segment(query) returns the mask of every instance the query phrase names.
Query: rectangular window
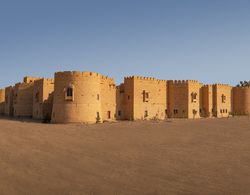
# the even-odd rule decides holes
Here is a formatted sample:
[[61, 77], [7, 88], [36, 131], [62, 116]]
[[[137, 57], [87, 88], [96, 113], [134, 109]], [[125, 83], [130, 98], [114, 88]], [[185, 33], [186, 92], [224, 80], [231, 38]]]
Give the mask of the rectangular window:
[[146, 92], [144, 89], [143, 92], [143, 102], [148, 102], [149, 100], [149, 92]]
[[197, 93], [193, 92], [191, 94], [191, 102], [194, 103], [197, 101]]
[[107, 114], [109, 120], [111, 117], [111, 111], [108, 111]]
[[100, 100], [100, 96], [101, 95], [97, 94], [97, 100]]
[[66, 89], [65, 100], [69, 101], [73, 101], [73, 88], [71, 87], [69, 87]]
[[226, 97], [223, 93], [221, 97], [222, 99], [222, 103], [226, 103]]
[[119, 109], [118, 114], [118, 116], [121, 116], [121, 111]]

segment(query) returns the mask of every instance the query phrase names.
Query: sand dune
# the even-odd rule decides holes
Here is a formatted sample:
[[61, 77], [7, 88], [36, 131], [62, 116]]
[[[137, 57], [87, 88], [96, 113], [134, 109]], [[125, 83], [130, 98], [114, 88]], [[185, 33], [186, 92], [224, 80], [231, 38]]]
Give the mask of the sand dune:
[[109, 124], [87, 125], [64, 125], [42, 124], [30, 121], [24, 122], [5, 119], [0, 119], [0, 195], [44, 194], [48, 195], [85, 194], [93, 195], [100, 194], [112, 195], [131, 194], [147, 195], [182, 194], [250, 194], [250, 118], [231, 118], [225, 119], [176, 120], [161, 122], [121, 122]]

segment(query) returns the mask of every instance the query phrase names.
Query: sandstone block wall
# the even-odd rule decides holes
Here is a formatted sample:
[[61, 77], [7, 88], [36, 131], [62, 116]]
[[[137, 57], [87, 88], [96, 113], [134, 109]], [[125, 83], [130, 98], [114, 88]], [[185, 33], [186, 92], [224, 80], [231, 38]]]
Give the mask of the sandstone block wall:
[[201, 92], [201, 117], [212, 117], [213, 115], [213, 86], [211, 85], [204, 85], [203, 87], [202, 85]]
[[228, 85], [222, 84], [214, 84], [213, 87], [213, 116], [221, 118], [222, 117], [228, 117], [232, 112], [232, 87]]
[[[76, 123], [80, 122], [85, 123], [90, 123], [103, 122], [103, 120], [107, 119], [108, 111], [110, 112], [111, 119], [114, 118], [115, 110], [114, 103], [115, 105], [115, 89], [113, 80], [109, 78], [103, 76], [97, 73], [89, 72], [78, 72], [59, 72], [55, 73], [55, 83], [54, 96], [52, 116], [52, 122], [57, 123]], [[67, 92], [70, 88], [73, 94], [71, 98], [67, 97]], [[111, 99], [104, 100], [105, 96]]]
[[25, 77], [22, 83], [18, 83], [14, 86], [7, 87], [4, 89], [0, 89], [0, 114], [4, 114], [8, 116], [25, 117], [32, 117], [36, 119], [51, 119], [55, 123], [92, 123], [117, 120], [137, 120], [158, 119], [162, 120], [167, 117], [172, 118], [185, 118], [216, 117], [227, 117], [231, 114], [240, 115], [250, 115], [250, 87], [232, 87], [224, 84], [204, 85], [195, 80], [173, 81], [168, 81], [147, 77], [133, 76], [124, 78], [124, 83], [118, 86], [115, 85], [115, 81], [111, 78], [92, 72], [65, 71], [55, 73], [55, 79], [48, 79], [32, 77]]
[[236, 115], [250, 115], [250, 87], [234, 87], [233, 90], [233, 114]]
[[41, 78], [28, 77], [24, 77], [23, 83], [18, 83], [14, 86], [13, 91], [13, 100], [14, 116], [17, 117], [32, 117], [33, 113], [33, 96], [34, 84], [35, 80], [39, 80]]
[[0, 89], [0, 115], [3, 115], [5, 112], [5, 89]]
[[[52, 103], [54, 102], [48, 101], [47, 101], [54, 90], [54, 79], [47, 79], [43, 78], [43, 79], [36, 80], [34, 83], [33, 98], [33, 118], [36, 119], [40, 119], [40, 120], [45, 118], [51, 118], [51, 112], [49, 115], [48, 111], [44, 111], [44, 109], [46, 110], [49, 106], [49, 103], [53, 104]], [[52, 105], [50, 106], [51, 108], [52, 106]], [[46, 101], [46, 106], [45, 104]], [[46, 115], [43, 114], [45, 113]]]
[[13, 104], [13, 96], [14, 90], [12, 86], [8, 86], [10, 87], [6, 87], [5, 90], [5, 115], [8, 116], [13, 116], [14, 111]]
[[124, 103], [123, 108], [125, 113], [124, 118], [128, 120], [135, 120], [156, 119], [161, 119], [161, 120], [165, 119], [166, 115], [167, 104], [167, 100], [166, 81], [162, 80], [154, 79], [156, 78], [146, 77], [133, 76], [131, 77], [126, 77], [124, 81], [124, 98], [123, 96]]
[[105, 121], [111, 121], [116, 119], [116, 87], [115, 82], [113, 79], [103, 76], [101, 76], [100, 81], [100, 90], [101, 90], [100, 94], [101, 108], [101, 112], [102, 120]]
[[200, 116], [199, 111], [200, 113], [200, 93], [201, 85], [198, 81], [192, 80], [186, 80], [182, 81], [178, 80], [180, 81], [168, 81], [167, 85], [168, 87], [168, 117], [171, 118], [199, 118]]

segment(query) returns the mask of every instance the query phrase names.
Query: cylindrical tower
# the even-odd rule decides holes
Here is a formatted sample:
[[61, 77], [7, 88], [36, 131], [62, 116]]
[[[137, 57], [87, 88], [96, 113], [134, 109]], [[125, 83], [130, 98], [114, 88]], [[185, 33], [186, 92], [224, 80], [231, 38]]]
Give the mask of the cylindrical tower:
[[250, 115], [250, 87], [234, 87], [233, 90], [233, 110], [234, 114], [239, 115]]
[[101, 100], [100, 96], [101, 90], [100, 81], [101, 79], [101, 75], [97, 73], [87, 72], [68, 72], [59, 72], [55, 73], [54, 98], [53, 104], [52, 119], [52, 123], [91, 123], [102, 122], [101, 109]]

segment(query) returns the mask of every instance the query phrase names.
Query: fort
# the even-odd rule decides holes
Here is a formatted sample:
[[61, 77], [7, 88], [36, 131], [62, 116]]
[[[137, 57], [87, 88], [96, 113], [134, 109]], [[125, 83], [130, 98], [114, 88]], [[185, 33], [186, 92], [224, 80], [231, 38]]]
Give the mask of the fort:
[[118, 120], [164, 120], [168, 118], [179, 118], [194, 119], [214, 117], [227, 117], [235, 115], [250, 115], [250, 87], [235, 87], [225, 84], [203, 84], [195, 80], [162, 80], [151, 77], [133, 76], [125, 77], [123, 83], [116, 85], [114, 79], [94, 72], [65, 71], [63, 72], [56, 72], [54, 78], [24, 77], [22, 82], [5, 88], [0, 90], [0, 114], [3, 115], [17, 117], [29, 117], [38, 120], [49, 121], [52, 123], [100, 123]]

